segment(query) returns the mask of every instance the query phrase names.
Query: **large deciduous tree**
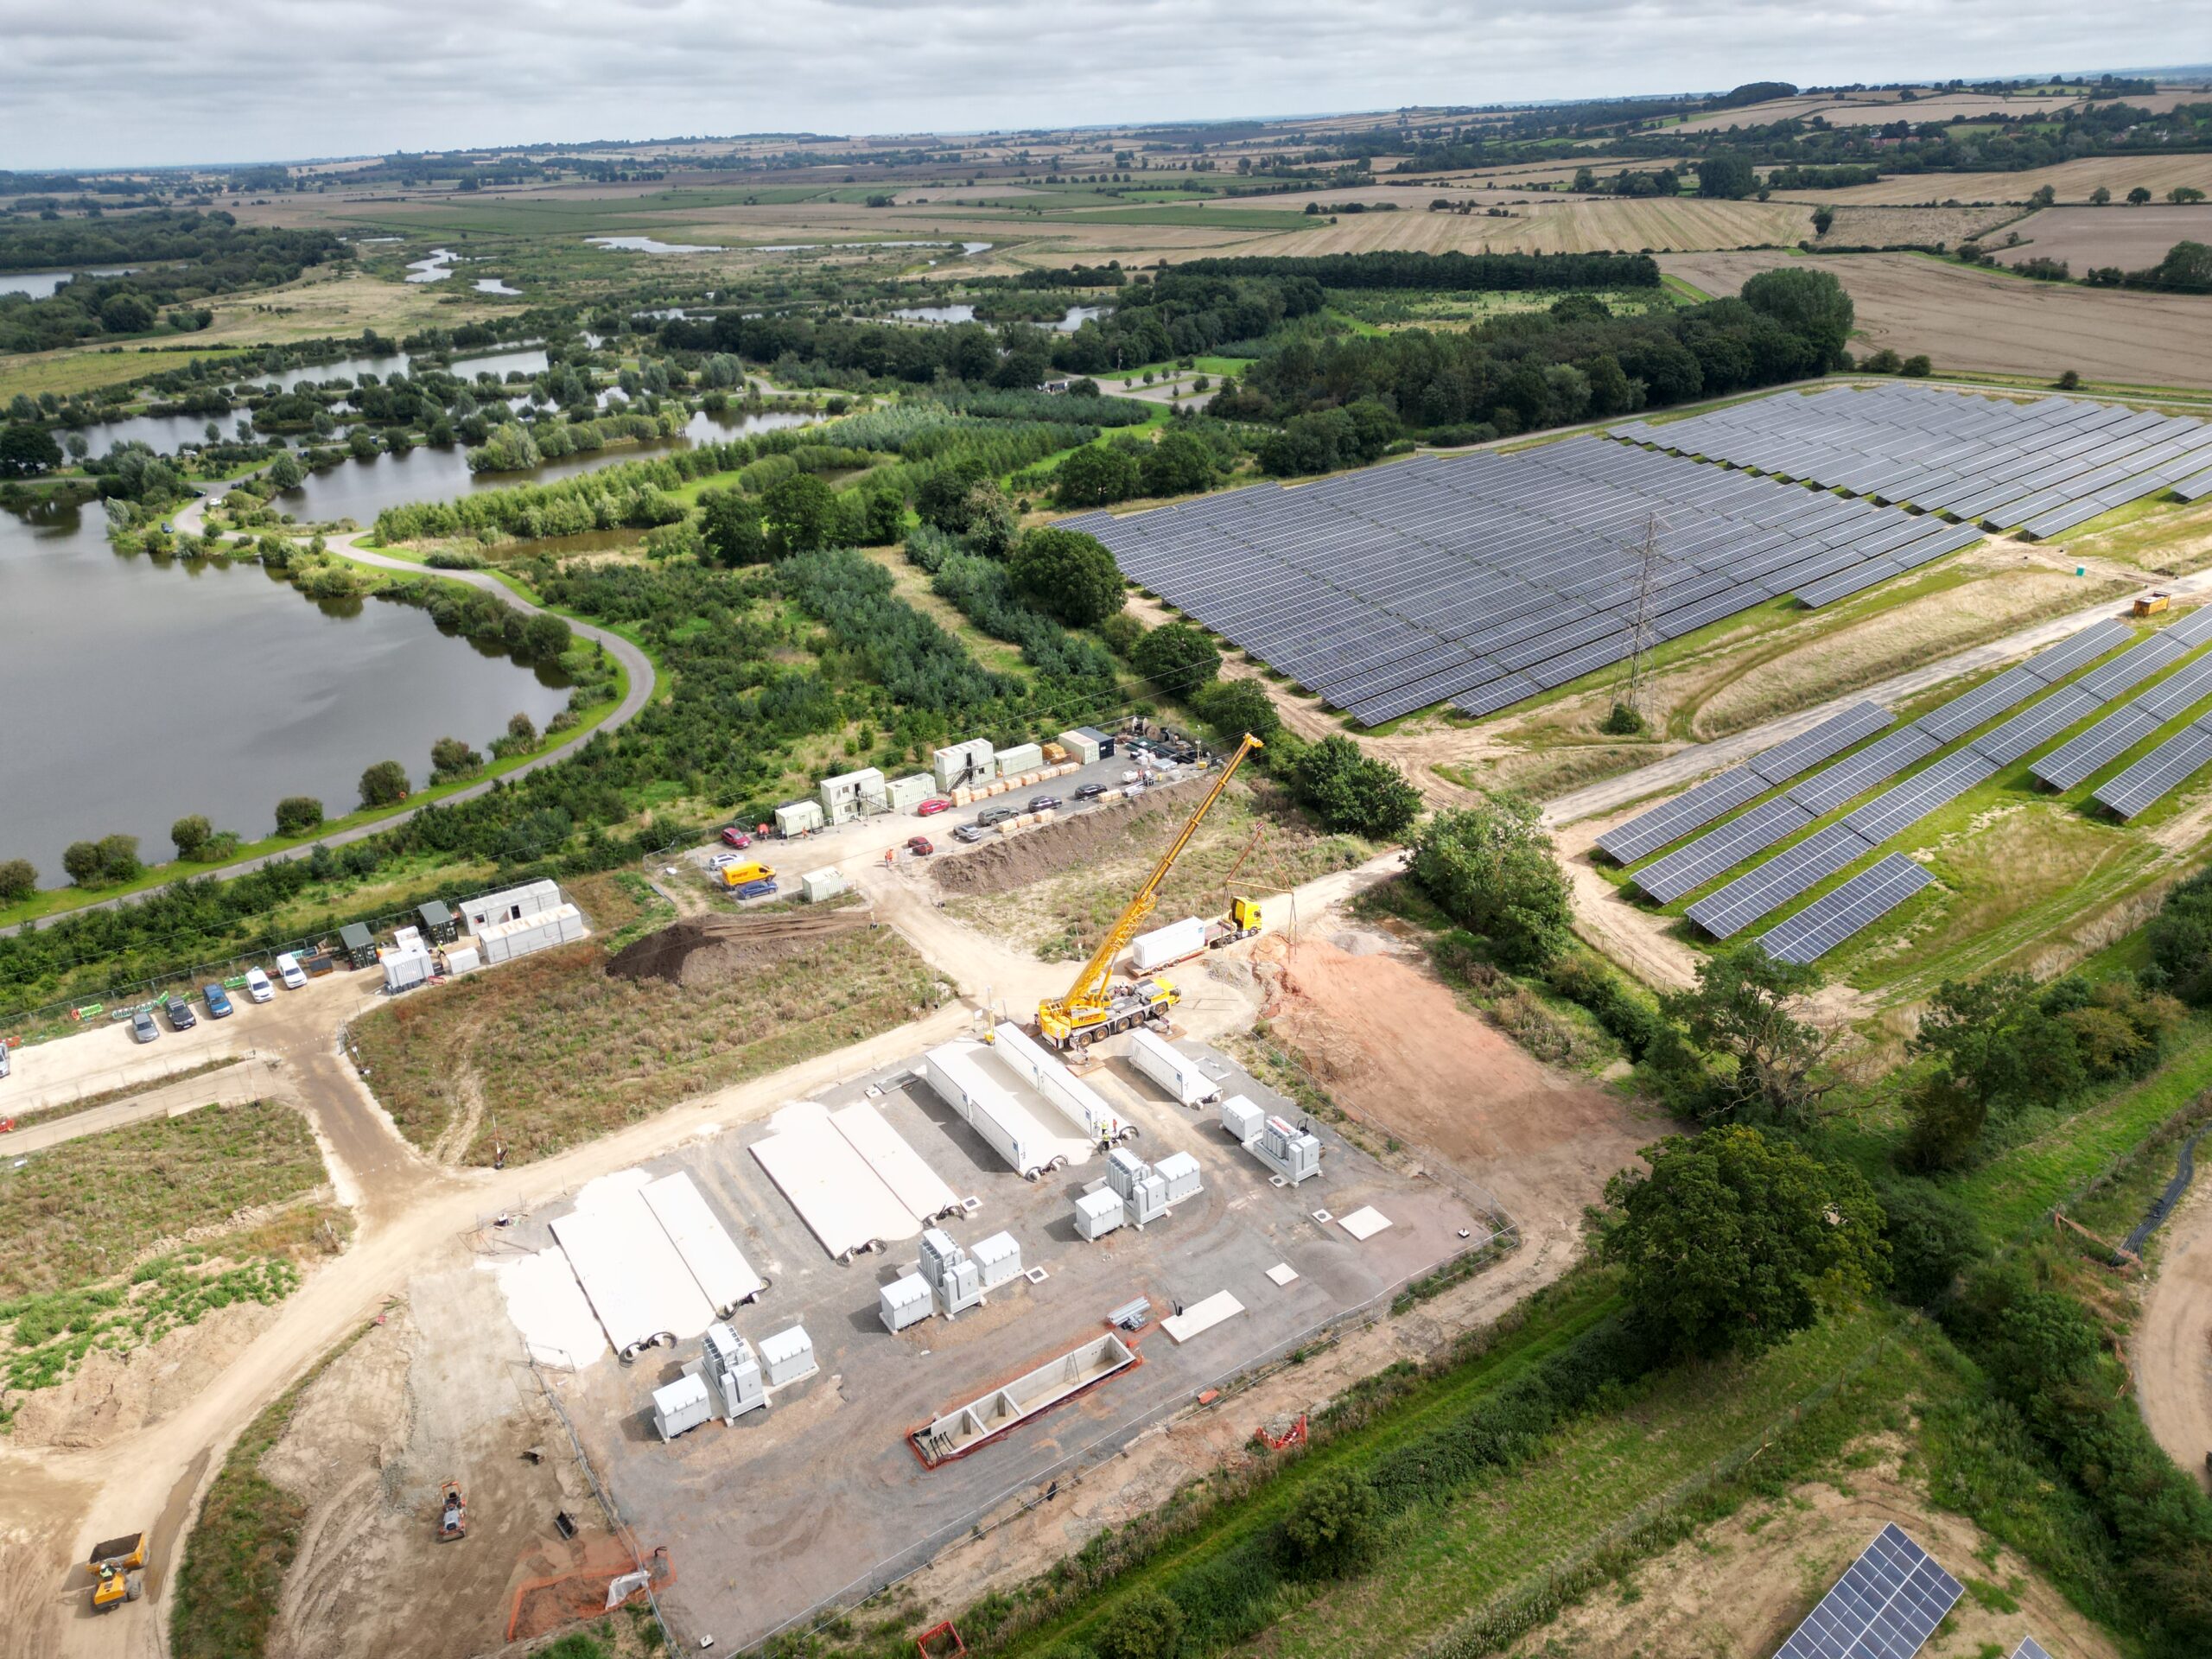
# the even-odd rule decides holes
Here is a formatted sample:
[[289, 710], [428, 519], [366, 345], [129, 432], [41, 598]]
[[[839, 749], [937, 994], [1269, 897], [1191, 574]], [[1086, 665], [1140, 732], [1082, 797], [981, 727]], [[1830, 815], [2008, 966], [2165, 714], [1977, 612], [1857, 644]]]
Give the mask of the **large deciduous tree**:
[[1506, 791], [1478, 806], [1439, 813], [1414, 838], [1412, 872], [1414, 879], [1458, 924], [1489, 938], [1501, 962], [1516, 969], [1540, 969], [1565, 950], [1571, 938], [1572, 900], [1567, 881], [1554, 854], [1535, 801]]
[[1017, 591], [1033, 604], [1070, 626], [1093, 626], [1122, 608], [1123, 582], [1109, 550], [1095, 537], [1078, 531], [1045, 527], [1030, 532], [1015, 545], [1009, 558], [1009, 572]]

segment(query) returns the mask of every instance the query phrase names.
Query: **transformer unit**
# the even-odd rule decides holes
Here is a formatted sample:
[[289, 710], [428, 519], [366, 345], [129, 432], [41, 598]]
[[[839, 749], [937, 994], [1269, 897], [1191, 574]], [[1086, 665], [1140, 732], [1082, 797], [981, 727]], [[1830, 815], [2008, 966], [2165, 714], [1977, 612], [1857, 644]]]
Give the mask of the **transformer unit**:
[[720, 1321], [709, 1326], [704, 1336], [703, 1375], [720, 1415], [726, 1424], [746, 1412], [767, 1405], [761, 1370], [750, 1344]]
[[926, 1228], [921, 1236], [919, 1276], [928, 1284], [940, 1313], [949, 1319], [983, 1300], [984, 1292], [980, 1268], [952, 1238], [939, 1228]]
[[1296, 1128], [1280, 1116], [1266, 1115], [1248, 1098], [1241, 1096], [1224, 1100], [1219, 1109], [1222, 1126], [1242, 1146], [1289, 1185], [1295, 1185], [1320, 1173], [1320, 1142], [1311, 1132]]
[[1187, 1152], [1178, 1152], [1159, 1160], [1154, 1166], [1154, 1174], [1165, 1182], [1166, 1202], [1172, 1205], [1199, 1192], [1202, 1187], [1201, 1168], [1194, 1156]]
[[664, 1443], [708, 1421], [713, 1414], [705, 1382], [697, 1375], [687, 1374], [653, 1391], [653, 1424]]
[[1121, 1198], [1126, 1220], [1139, 1228], [1166, 1215], [1167, 1204], [1166, 1184], [1145, 1162], [1126, 1149], [1117, 1148], [1109, 1154], [1106, 1178], [1107, 1185]]
[[811, 1340], [802, 1326], [797, 1325], [762, 1339], [759, 1352], [766, 1385], [772, 1389], [810, 1376], [818, 1369]]
[[978, 1242], [969, 1255], [980, 1272], [983, 1291], [988, 1292], [1020, 1275], [1023, 1272], [1020, 1245], [1010, 1232], [1002, 1231]]

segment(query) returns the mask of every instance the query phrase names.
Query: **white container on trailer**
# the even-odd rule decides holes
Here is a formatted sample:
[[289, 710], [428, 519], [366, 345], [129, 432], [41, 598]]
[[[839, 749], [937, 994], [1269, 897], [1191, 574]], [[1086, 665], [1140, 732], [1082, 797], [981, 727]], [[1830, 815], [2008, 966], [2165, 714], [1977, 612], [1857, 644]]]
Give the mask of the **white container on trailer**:
[[933, 1309], [931, 1288], [919, 1273], [911, 1273], [880, 1288], [879, 1315], [887, 1329], [893, 1334], [931, 1316]]
[[1176, 1153], [1160, 1160], [1153, 1166], [1153, 1173], [1166, 1184], [1166, 1198], [1170, 1205], [1200, 1192], [1202, 1186], [1201, 1168], [1196, 1158], [1187, 1151]]
[[1186, 918], [1137, 937], [1131, 944], [1132, 962], [1139, 972], [1148, 972], [1203, 952], [1206, 943], [1206, 926], [1202, 918]]
[[685, 1375], [652, 1392], [654, 1424], [664, 1443], [708, 1421], [714, 1414], [706, 1382], [697, 1375]]
[[1122, 1198], [1110, 1189], [1103, 1187], [1096, 1191], [1081, 1194], [1075, 1199], [1075, 1224], [1078, 1235], [1087, 1241], [1094, 1241], [1121, 1227], [1125, 1220]]
[[1198, 1062], [1154, 1033], [1141, 1027], [1132, 1033], [1128, 1058], [1138, 1071], [1166, 1090], [1179, 1104], [1189, 1108], [1218, 1099], [1223, 1093], [1222, 1084], [1205, 1073]]

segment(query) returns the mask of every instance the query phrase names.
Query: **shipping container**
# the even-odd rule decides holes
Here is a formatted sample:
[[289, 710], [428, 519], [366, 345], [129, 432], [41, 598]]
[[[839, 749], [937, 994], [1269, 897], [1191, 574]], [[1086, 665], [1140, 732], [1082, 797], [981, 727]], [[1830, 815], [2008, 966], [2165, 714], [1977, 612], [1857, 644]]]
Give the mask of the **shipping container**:
[[1198, 1062], [1155, 1033], [1140, 1027], [1133, 1033], [1128, 1058], [1135, 1069], [1166, 1090], [1171, 1097], [1185, 1107], [1195, 1107], [1218, 1098], [1223, 1091], [1220, 1083], [1205, 1073]]
[[845, 823], [884, 809], [887, 804], [887, 787], [881, 771], [873, 766], [823, 779], [818, 788], [818, 798], [827, 822], [833, 825]]
[[1137, 937], [1131, 944], [1131, 960], [1136, 971], [1146, 974], [1202, 953], [1206, 948], [1206, 925], [1201, 918], [1186, 918]]
[[930, 773], [918, 773], [889, 780], [887, 785], [887, 804], [890, 810], [899, 811], [909, 810], [938, 793], [935, 779]]
[[1027, 743], [1001, 751], [997, 753], [997, 771], [1001, 779], [1008, 779], [1035, 770], [1043, 764], [1041, 747], [1033, 743]]
[[1033, 1179], [1063, 1160], [1051, 1137], [1009, 1090], [984, 1071], [980, 1062], [983, 1051], [977, 1044], [954, 1041], [932, 1049], [924, 1057], [922, 1076], [932, 1090], [969, 1124], [1016, 1173]]
[[987, 740], [979, 739], [936, 750], [933, 755], [933, 777], [940, 791], [988, 782], [996, 772], [994, 746]]

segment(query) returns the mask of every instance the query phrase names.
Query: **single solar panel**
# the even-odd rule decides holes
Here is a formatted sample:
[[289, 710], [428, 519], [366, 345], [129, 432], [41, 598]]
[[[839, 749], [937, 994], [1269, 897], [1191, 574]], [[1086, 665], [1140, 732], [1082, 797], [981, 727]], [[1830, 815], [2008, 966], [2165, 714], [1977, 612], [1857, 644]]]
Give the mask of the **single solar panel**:
[[1776, 1655], [1776, 1659], [1911, 1659], [1963, 1594], [1963, 1587], [1894, 1523], [1887, 1524]]
[[2012, 1656], [2012, 1659], [2051, 1659], [2051, 1656], [2031, 1637], [2024, 1637]]
[[1770, 956], [1795, 963], [1809, 963], [1897, 907], [1934, 880], [1925, 868], [1904, 855], [1892, 853], [1764, 933], [1758, 942]]
[[2187, 656], [2190, 647], [2168, 632], [2154, 635], [2116, 658], [2094, 668], [2075, 683], [2078, 687], [2102, 701], [2111, 701]]

